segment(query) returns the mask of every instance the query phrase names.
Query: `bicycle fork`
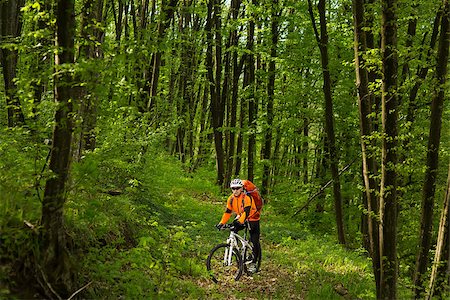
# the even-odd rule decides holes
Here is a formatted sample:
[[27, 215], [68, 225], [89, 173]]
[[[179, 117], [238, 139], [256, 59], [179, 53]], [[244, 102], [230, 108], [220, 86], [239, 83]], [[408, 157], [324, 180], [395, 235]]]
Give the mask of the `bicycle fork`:
[[224, 262], [223, 262], [225, 266], [231, 266], [232, 264], [233, 245], [233, 241], [226, 241], [229, 242], [230, 247], [225, 247]]

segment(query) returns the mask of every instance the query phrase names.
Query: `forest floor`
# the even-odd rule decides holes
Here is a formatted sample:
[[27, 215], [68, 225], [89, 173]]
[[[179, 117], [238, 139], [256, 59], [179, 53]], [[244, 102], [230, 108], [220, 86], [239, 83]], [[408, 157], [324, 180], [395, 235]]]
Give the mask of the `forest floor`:
[[208, 299], [259, 299], [306, 299], [307, 291], [308, 272], [299, 272], [275, 260], [273, 253], [286, 251], [282, 245], [264, 241], [263, 238], [262, 243], [263, 258], [261, 268], [259, 272], [251, 276], [244, 272], [239, 281], [235, 281], [223, 283], [215, 283], [208, 278], [190, 278], [197, 286], [204, 290]]
[[[205, 299], [369, 299], [374, 298], [370, 262], [365, 255], [356, 251], [349, 251], [336, 244], [332, 236], [324, 235], [318, 236], [304, 229], [300, 223], [295, 221], [288, 215], [276, 214], [271, 206], [266, 206], [261, 221], [261, 239], [263, 258], [260, 272], [252, 276], [243, 275], [239, 281], [223, 284], [216, 284], [207, 277], [188, 276], [182, 279], [190, 281], [203, 291]], [[187, 217], [181, 222], [190, 222], [194, 214], [194, 220], [203, 219], [204, 223], [203, 229], [204, 237], [200, 238], [202, 247], [200, 260], [205, 259], [209, 251], [214, 245], [225, 241], [228, 233], [215, 230], [214, 225], [218, 222], [224, 210], [226, 197], [205, 201], [205, 197], [194, 197], [183, 201], [179, 201], [174, 211], [180, 218]], [[193, 199], [197, 204], [191, 203]]]
[[[82, 250], [75, 256], [79, 269], [80, 287], [89, 284], [80, 296], [85, 299], [375, 299], [374, 284], [370, 261], [364, 251], [358, 249], [348, 250], [337, 244], [333, 229], [333, 215], [324, 211], [319, 217], [309, 213], [294, 217], [290, 206], [273, 195], [263, 209], [261, 220], [262, 263], [260, 272], [252, 276], [244, 275], [239, 280], [224, 284], [215, 284], [209, 277], [206, 267], [206, 259], [212, 247], [227, 240], [227, 232], [215, 228], [224, 211], [227, 195], [222, 193], [210, 178], [215, 178], [209, 169], [188, 175], [177, 162], [171, 161], [165, 156], [154, 156], [125, 192], [112, 196], [87, 182], [85, 186], [93, 189], [79, 190], [66, 204], [67, 222], [72, 225], [72, 234]], [[0, 285], [0, 298], [23, 299], [19, 295]]]

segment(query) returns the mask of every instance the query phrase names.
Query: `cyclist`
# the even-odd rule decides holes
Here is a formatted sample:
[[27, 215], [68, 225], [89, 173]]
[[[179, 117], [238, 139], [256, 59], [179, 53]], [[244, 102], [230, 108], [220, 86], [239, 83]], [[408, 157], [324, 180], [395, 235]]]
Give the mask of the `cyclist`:
[[230, 218], [233, 211], [237, 215], [233, 223], [236, 231], [238, 231], [245, 228], [244, 222], [247, 220], [250, 226], [250, 238], [253, 245], [253, 262], [248, 266], [248, 270], [253, 273], [257, 271], [256, 265], [257, 259], [260, 255], [261, 248], [260, 247], [260, 218], [254, 202], [251, 197], [244, 192], [243, 183], [241, 179], [233, 179], [230, 184], [230, 188], [232, 189], [232, 195], [229, 196], [227, 201], [226, 210], [223, 215], [220, 222], [215, 226], [220, 230], [224, 224], [226, 224]]

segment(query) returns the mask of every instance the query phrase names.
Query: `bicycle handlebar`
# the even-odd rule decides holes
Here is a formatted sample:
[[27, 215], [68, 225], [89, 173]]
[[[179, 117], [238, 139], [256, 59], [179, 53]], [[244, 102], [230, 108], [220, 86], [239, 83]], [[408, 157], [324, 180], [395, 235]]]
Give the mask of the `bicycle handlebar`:
[[232, 230], [236, 227], [232, 224], [224, 224], [220, 229], [220, 230], [224, 230], [228, 229]]
[[[218, 230], [226, 230], [228, 229], [232, 231], [237, 228], [231, 223], [226, 224], [222, 225], [222, 227]], [[248, 224], [247, 221], [245, 221], [244, 225], [247, 229]]]

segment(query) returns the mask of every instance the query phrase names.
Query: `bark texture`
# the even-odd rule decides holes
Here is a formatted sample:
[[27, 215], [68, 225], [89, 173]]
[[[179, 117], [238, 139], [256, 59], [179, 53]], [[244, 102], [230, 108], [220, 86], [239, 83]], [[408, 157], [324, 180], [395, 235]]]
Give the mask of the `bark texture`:
[[397, 0], [382, 0], [382, 42], [381, 46], [382, 54], [382, 121], [383, 133], [382, 156], [382, 168], [380, 194], [380, 216], [381, 220], [380, 229], [380, 248], [381, 270], [380, 299], [397, 299], [397, 283], [398, 273], [397, 250], [397, 211], [398, 207], [397, 190], [397, 174], [395, 168], [397, 161], [398, 127], [398, 105], [397, 82], [398, 59], [397, 56], [397, 17], [396, 13], [397, 7]]
[[66, 198], [66, 187], [70, 164], [73, 124], [72, 120], [73, 76], [67, 68], [63, 69], [58, 66], [65, 64], [70, 64], [74, 62], [74, 45], [75, 21], [74, 0], [58, 0], [56, 13], [57, 19], [57, 42], [60, 50], [56, 57], [55, 88], [55, 100], [57, 104], [53, 134], [53, 141], [50, 158], [50, 166], [53, 176], [46, 181], [44, 197], [42, 205], [42, 216], [41, 220], [42, 230], [41, 244], [43, 253], [42, 266], [45, 281], [48, 285], [42, 285], [46, 290], [46, 294], [51, 298], [67, 298], [70, 294], [74, 280], [73, 270], [70, 268], [66, 237], [64, 226], [64, 205]]

